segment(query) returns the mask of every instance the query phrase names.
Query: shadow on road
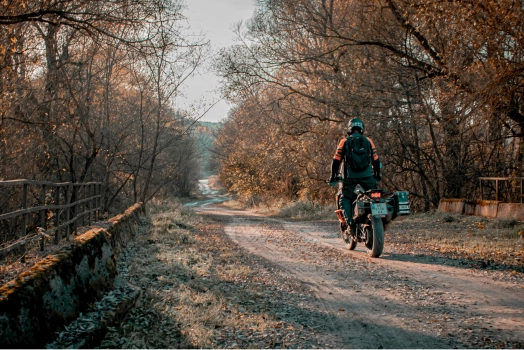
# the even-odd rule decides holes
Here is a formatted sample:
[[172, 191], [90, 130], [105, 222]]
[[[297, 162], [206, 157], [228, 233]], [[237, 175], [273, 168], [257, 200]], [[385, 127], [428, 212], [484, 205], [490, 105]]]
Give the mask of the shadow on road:
[[474, 259], [470, 259], [462, 257], [458, 257], [436, 256], [432, 253], [422, 254], [424, 253], [411, 254], [389, 253], [382, 257], [383, 259], [388, 260], [438, 265], [457, 267], [457, 268], [487, 270], [510, 271], [524, 272], [524, 266], [517, 264], [503, 264], [495, 262], [491, 260]]

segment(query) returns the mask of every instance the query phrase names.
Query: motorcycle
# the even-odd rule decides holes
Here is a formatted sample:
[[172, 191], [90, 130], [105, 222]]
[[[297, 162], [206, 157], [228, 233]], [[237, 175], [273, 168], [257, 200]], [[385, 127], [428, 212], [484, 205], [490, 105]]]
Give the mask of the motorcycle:
[[[358, 243], [364, 243], [368, 255], [372, 257], [379, 257], [383, 253], [384, 245], [385, 230], [390, 222], [400, 216], [410, 215], [409, 195], [407, 191], [398, 191], [388, 195], [386, 190], [374, 189], [366, 191], [358, 184], [354, 191], [357, 195], [357, 199], [352, 203], [353, 217], [353, 225], [348, 225], [345, 219], [339, 204], [339, 198], [341, 191], [336, 195], [337, 209], [335, 212], [341, 224], [341, 231], [342, 237], [347, 249], [354, 250]], [[339, 178], [334, 183], [330, 183], [331, 187], [341, 183], [343, 179]]]

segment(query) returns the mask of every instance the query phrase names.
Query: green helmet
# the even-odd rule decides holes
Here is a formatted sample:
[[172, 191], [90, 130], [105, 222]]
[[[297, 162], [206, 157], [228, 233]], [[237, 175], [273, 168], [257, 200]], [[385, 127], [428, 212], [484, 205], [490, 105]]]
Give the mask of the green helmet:
[[354, 128], [358, 128], [361, 130], [361, 134], [365, 133], [364, 132], [364, 122], [359, 118], [354, 118], [352, 119], [351, 119], [348, 125], [349, 133], [351, 133]]

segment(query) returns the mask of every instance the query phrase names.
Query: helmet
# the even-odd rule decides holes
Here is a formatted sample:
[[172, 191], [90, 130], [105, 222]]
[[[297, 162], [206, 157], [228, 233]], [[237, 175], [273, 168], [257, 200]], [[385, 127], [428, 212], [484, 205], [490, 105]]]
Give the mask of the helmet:
[[351, 119], [348, 125], [349, 133], [351, 133], [352, 132], [354, 128], [359, 128], [362, 135], [364, 132], [364, 122], [359, 118], [354, 118], [352, 119]]

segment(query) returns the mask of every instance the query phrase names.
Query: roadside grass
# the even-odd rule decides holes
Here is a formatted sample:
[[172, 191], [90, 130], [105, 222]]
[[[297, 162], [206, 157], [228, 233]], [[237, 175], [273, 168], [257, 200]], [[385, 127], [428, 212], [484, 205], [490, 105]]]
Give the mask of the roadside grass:
[[274, 346], [265, 338], [253, 336], [281, 327], [282, 323], [268, 305], [274, 296], [267, 294], [265, 283], [249, 283], [255, 280], [263, 280], [260, 271], [253, 271], [237, 248], [212, 231], [213, 224], [205, 223], [203, 218], [178, 203], [154, 203], [150, 210], [151, 228], [134, 240], [119, 264], [124, 268], [120, 273], [123, 278], [142, 289], [139, 307], [133, 310], [120, 327], [111, 328], [101, 344], [101, 348], [211, 348], [224, 347], [230, 335], [254, 335], [244, 343], [227, 346], [263, 348]]
[[392, 225], [391, 243], [398, 244], [406, 240], [418, 246], [433, 249], [445, 253], [458, 253], [465, 258], [484, 261], [489, 264], [495, 263], [517, 267], [524, 272], [523, 265], [524, 261], [524, 224], [514, 220], [490, 219], [482, 217], [453, 214], [437, 212], [432, 214], [418, 214], [410, 216]]
[[267, 204], [252, 205], [248, 202], [244, 203], [237, 200], [232, 199], [221, 204], [233, 209], [244, 210], [252, 210], [260, 214], [279, 218], [296, 219], [308, 221], [311, 220], [325, 220], [336, 219], [336, 215], [334, 212], [337, 208], [333, 205], [323, 205], [317, 204], [311, 201], [296, 201], [288, 202], [278, 201], [271, 204]]
[[243, 203], [235, 199], [229, 199], [229, 200], [216, 204], [219, 205], [226, 206], [226, 207], [234, 209], [241, 210], [249, 209], [250, 207]]
[[240, 201], [235, 199], [231, 199], [225, 202], [219, 204], [230, 208], [240, 210], [251, 210], [260, 214], [283, 219], [293, 219], [309, 221], [310, 220], [327, 220], [336, 219], [335, 209], [336, 209], [335, 205], [323, 205], [308, 201], [302, 200], [289, 202], [285, 202], [282, 200], [261, 202], [248, 200], [246, 201]]
[[306, 220], [323, 220], [336, 219], [336, 214], [333, 212], [337, 209], [334, 205], [322, 205], [316, 204], [310, 201], [295, 201], [297, 202], [292, 202], [280, 207], [274, 216], [281, 218], [288, 218]]

